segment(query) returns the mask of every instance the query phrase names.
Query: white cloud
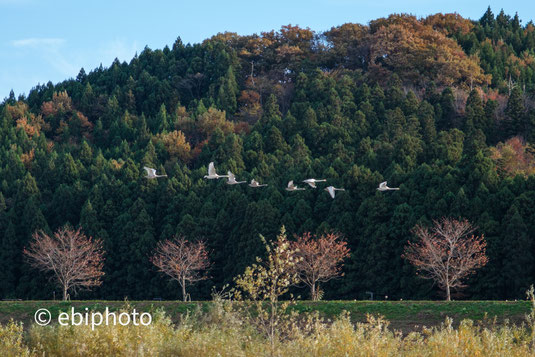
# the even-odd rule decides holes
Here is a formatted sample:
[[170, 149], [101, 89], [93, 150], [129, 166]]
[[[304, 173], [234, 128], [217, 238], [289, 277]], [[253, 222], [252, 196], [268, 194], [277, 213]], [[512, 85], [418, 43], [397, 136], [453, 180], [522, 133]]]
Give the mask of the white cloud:
[[15, 40], [11, 41], [11, 45], [15, 47], [50, 47], [48, 46], [58, 47], [66, 41], [60, 38], [27, 38], [25, 39]]
[[24, 39], [10, 41], [12, 46], [19, 49], [19, 51], [29, 52], [36, 56], [45, 62], [59, 73], [66, 77], [75, 76], [79, 68], [71, 63], [62, 52], [62, 46], [66, 41], [61, 38], [26, 38]]

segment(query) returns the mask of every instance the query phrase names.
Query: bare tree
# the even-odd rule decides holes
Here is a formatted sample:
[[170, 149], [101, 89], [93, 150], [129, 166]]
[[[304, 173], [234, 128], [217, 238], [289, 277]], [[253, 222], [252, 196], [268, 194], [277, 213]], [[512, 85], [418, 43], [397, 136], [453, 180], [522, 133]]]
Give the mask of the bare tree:
[[341, 269], [342, 265], [341, 262], [351, 254], [346, 242], [339, 240], [340, 235], [332, 233], [318, 237], [314, 236], [310, 233], [305, 233], [292, 243], [292, 247], [299, 258], [294, 267], [298, 275], [299, 280], [310, 288], [310, 292], [312, 300], [320, 300], [321, 294], [319, 287], [320, 282], [326, 282], [334, 278], [342, 275]]
[[402, 256], [423, 273], [422, 278], [433, 279], [441, 289], [446, 291], [446, 300], [451, 301], [450, 288], [462, 288], [466, 286], [463, 282], [465, 278], [487, 263], [488, 259], [485, 253], [486, 243], [483, 236], [476, 236], [472, 233], [477, 229], [465, 219], [459, 220], [444, 218], [433, 221], [434, 225], [430, 228], [417, 225], [413, 228], [413, 232], [420, 240], [415, 243], [409, 242]]
[[194, 98], [199, 99], [201, 96], [201, 91], [203, 82], [205, 78], [205, 75], [201, 73], [194, 74], [189, 74], [183, 79], [178, 82], [178, 89], [185, 89], [189, 91], [190, 95]]
[[517, 84], [514, 80], [513, 81], [511, 76], [509, 73], [508, 83], [507, 81], [508, 92], [508, 96], [511, 96], [511, 92], [517, 85]]
[[30, 265], [40, 270], [53, 272], [58, 284], [63, 289], [63, 300], [67, 300], [69, 296], [69, 291], [76, 293], [78, 289], [87, 289], [102, 285], [101, 277], [104, 275], [103, 268], [104, 253], [101, 240], [94, 240], [82, 233], [80, 227], [76, 230], [66, 227], [58, 229], [51, 237], [42, 231], [35, 232], [28, 248], [23, 251]]
[[150, 261], [162, 272], [168, 275], [172, 280], [176, 280], [180, 285], [182, 289], [183, 301], [187, 301], [186, 286], [186, 282], [192, 283], [198, 281], [203, 280], [208, 278], [208, 276], [199, 272], [209, 268], [210, 264], [207, 250], [205, 242], [199, 241], [194, 243], [186, 240], [185, 237], [175, 237], [174, 239], [161, 242], [158, 243], [155, 254]]

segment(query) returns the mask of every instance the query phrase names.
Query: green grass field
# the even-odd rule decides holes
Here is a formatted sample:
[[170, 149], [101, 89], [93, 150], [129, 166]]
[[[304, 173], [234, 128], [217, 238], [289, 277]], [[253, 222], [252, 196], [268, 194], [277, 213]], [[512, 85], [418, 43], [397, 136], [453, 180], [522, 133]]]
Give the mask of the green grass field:
[[[390, 327], [404, 332], [417, 331], [424, 327], [439, 326], [448, 317], [453, 318], [456, 325], [463, 319], [470, 319], [483, 324], [490, 324], [495, 317], [498, 323], [502, 323], [506, 320], [512, 323], [519, 324], [524, 321], [524, 316], [530, 311], [530, 303], [526, 301], [455, 301], [451, 302], [429, 301], [322, 301], [318, 302], [306, 301], [298, 301], [292, 308], [300, 312], [311, 312], [318, 311], [320, 316], [331, 319], [339, 315], [344, 311], [348, 311], [353, 321], [365, 321], [366, 314], [381, 315], [390, 321]], [[49, 301], [0, 301], [0, 323], [5, 324], [11, 319], [23, 322], [26, 328], [32, 323], [35, 311], [41, 308], [46, 308], [51, 312], [53, 321], [57, 321], [57, 317], [61, 311], [69, 311], [73, 306], [77, 312], [84, 312], [85, 308], [96, 311], [103, 311], [107, 306], [112, 312], [125, 306], [125, 301], [73, 301], [69, 302]], [[129, 301], [130, 306], [139, 312], [152, 311], [162, 307], [174, 322], [179, 320], [181, 315], [189, 311], [200, 309], [206, 312], [210, 307], [210, 301], [184, 303], [179, 301]]]

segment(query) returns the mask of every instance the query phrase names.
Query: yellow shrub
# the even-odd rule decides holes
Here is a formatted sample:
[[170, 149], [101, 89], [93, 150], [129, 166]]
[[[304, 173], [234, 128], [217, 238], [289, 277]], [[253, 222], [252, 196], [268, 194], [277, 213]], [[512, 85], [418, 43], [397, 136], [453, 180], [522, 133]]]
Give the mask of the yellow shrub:
[[30, 351], [27, 347], [23, 345], [23, 329], [22, 324], [17, 324], [12, 320], [5, 326], [0, 325], [0, 355], [7, 357], [12, 357], [31, 356]]

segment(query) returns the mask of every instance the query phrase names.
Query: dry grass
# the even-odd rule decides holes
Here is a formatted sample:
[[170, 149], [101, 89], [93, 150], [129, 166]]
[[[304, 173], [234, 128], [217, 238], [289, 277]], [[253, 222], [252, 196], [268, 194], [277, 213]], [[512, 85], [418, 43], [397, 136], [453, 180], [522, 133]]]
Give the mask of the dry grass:
[[151, 326], [101, 326], [92, 331], [91, 326], [65, 326], [55, 325], [46, 327], [32, 326], [26, 333], [20, 324], [12, 322], [0, 326], [0, 355], [5, 356], [302, 356], [503, 356], [532, 356], [532, 326], [519, 326], [507, 324], [489, 324], [485, 327], [476, 325], [470, 320], [463, 320], [457, 328], [453, 327], [452, 320], [448, 319], [440, 326], [406, 335], [388, 328], [388, 322], [384, 318], [369, 316], [366, 322], [353, 323], [346, 312], [333, 321], [322, 320], [316, 312], [299, 321], [290, 332], [278, 339], [272, 349], [269, 339], [250, 326], [228, 301], [215, 301], [208, 313], [199, 312], [189, 313], [175, 325], [162, 310], [156, 312]]

